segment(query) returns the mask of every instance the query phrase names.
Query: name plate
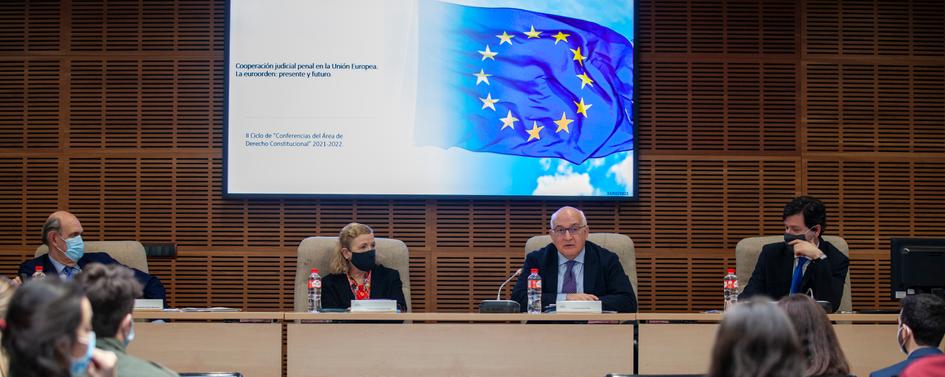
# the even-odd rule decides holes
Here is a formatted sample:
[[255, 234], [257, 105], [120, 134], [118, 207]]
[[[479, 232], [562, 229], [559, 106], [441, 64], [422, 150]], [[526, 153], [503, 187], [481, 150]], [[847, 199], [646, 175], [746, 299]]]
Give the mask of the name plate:
[[602, 305], [601, 301], [558, 301], [556, 304], [556, 313], [602, 313]]
[[163, 310], [164, 306], [163, 300], [159, 299], [135, 299], [134, 304], [134, 310]]
[[351, 300], [351, 312], [397, 312], [397, 300], [381, 299], [372, 299], [370, 300]]

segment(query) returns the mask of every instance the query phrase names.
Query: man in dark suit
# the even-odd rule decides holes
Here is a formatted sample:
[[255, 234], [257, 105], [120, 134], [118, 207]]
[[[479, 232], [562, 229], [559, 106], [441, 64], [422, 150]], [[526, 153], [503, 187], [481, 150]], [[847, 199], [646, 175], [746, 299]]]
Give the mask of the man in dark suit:
[[552, 243], [527, 255], [519, 278], [512, 292], [513, 299], [519, 302], [522, 311], [527, 311], [527, 276], [532, 268], [537, 268], [542, 279], [542, 302], [544, 306], [561, 301], [601, 301], [603, 311], [636, 312], [637, 302], [631, 284], [620, 263], [618, 256], [612, 252], [587, 240], [589, 230], [584, 213], [574, 207], [564, 207], [552, 214], [550, 231]]
[[807, 196], [801, 196], [794, 199], [785, 206], [782, 217], [785, 228], [784, 241], [763, 246], [754, 270], [747, 285], [738, 298], [742, 299], [757, 295], [765, 295], [775, 300], [791, 294], [812, 292], [816, 300], [830, 301], [834, 312], [838, 309], [842, 298], [846, 276], [848, 272], [849, 260], [834, 246], [821, 237], [826, 227], [826, 210], [824, 204], [817, 199]]
[[[106, 253], [99, 252], [85, 253], [83, 241], [81, 237], [83, 229], [78, 219], [71, 213], [64, 211], [59, 211], [50, 215], [43, 227], [42, 235], [44, 243], [49, 249], [48, 253], [27, 261], [21, 264], [18, 275], [25, 279], [30, 279], [35, 272], [36, 266], [43, 266], [43, 272], [48, 277], [56, 277], [69, 280], [81, 271], [84, 266], [90, 263], [111, 264], [121, 264]], [[143, 299], [166, 299], [165, 288], [158, 278], [136, 269], [132, 269], [136, 278], [143, 286]]]
[[944, 354], [938, 347], [945, 336], [945, 300], [937, 296], [926, 294], [909, 295], [902, 299], [899, 320], [899, 328], [897, 332], [897, 341], [902, 352], [907, 355], [906, 359], [898, 363], [871, 373], [869, 377], [891, 377], [898, 376], [909, 365], [917, 360], [925, 357]]

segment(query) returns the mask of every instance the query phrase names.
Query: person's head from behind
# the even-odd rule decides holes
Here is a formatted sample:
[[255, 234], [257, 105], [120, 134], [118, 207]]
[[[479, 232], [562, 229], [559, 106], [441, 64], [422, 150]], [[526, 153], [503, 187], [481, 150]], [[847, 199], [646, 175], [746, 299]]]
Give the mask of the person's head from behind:
[[577, 208], [565, 206], [557, 210], [551, 217], [549, 233], [555, 246], [560, 253], [569, 259], [577, 257], [583, 249], [589, 234], [589, 229], [586, 218], [583, 212]]
[[747, 301], [740, 302], [725, 313], [718, 330], [713, 348], [711, 364], [708, 377], [795, 377], [802, 376], [804, 362], [798, 339], [787, 316], [773, 303], [765, 297], [755, 297]]
[[140, 283], [135, 279], [134, 274], [130, 269], [119, 265], [104, 265], [96, 263], [85, 265], [83, 273], [78, 275], [76, 282], [83, 287], [90, 302], [93, 312], [92, 326], [95, 333], [104, 338], [115, 338], [127, 344], [133, 340], [134, 333], [132, 313], [135, 299], [141, 296], [142, 290]]
[[84, 242], [81, 236], [83, 232], [83, 228], [77, 217], [70, 213], [65, 211], [57, 211], [49, 216], [43, 226], [42, 231], [42, 243], [48, 246], [50, 257], [62, 264], [69, 266], [75, 266], [78, 261], [84, 254]]
[[347, 273], [352, 267], [362, 272], [366, 272], [372, 270], [376, 263], [376, 246], [373, 231], [369, 226], [354, 222], [347, 225], [340, 231], [335, 253], [332, 255], [330, 267], [331, 273]]
[[897, 334], [897, 340], [902, 351], [907, 354], [920, 347], [938, 347], [945, 336], [945, 301], [940, 297], [929, 294], [908, 295], [900, 301], [902, 307], [899, 318], [899, 328]]
[[804, 354], [808, 361], [805, 376], [825, 376], [848, 375], [850, 371], [849, 365], [844, 355], [835, 332], [824, 309], [807, 295], [794, 294], [781, 299], [778, 305], [787, 315], [792, 324], [801, 344]]
[[11, 376], [42, 376], [59, 377], [74, 376], [86, 371], [95, 346], [95, 334], [92, 330], [92, 312], [90, 304], [79, 287], [73, 284], [54, 279], [35, 279], [27, 282], [17, 289], [10, 303], [6, 318], [7, 325], [3, 332], [2, 345], [10, 361], [9, 371]]
[[824, 233], [826, 227], [827, 217], [825, 205], [818, 199], [808, 196], [801, 196], [793, 199], [784, 207], [782, 218], [785, 228], [785, 235], [804, 236], [804, 240], [813, 243]]

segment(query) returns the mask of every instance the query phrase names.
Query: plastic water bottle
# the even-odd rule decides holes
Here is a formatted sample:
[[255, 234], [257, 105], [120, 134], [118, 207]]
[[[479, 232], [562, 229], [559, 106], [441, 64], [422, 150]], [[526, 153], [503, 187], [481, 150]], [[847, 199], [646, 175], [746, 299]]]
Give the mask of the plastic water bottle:
[[723, 282], [724, 304], [724, 309], [727, 310], [736, 304], [738, 299], [738, 281], [733, 268], [728, 268], [725, 276]]
[[308, 312], [317, 312], [321, 311], [321, 292], [322, 284], [320, 276], [316, 268], [312, 268], [311, 273], [308, 279]]
[[537, 268], [531, 268], [527, 281], [528, 304], [527, 309], [528, 314], [538, 314], [542, 312], [541, 294], [542, 290], [541, 285], [542, 281]]
[[43, 278], [47, 277], [43, 270], [44, 269], [42, 265], [38, 265], [36, 266], [35, 267], [35, 271], [32, 275], [31, 277], [35, 279], [38, 278]]

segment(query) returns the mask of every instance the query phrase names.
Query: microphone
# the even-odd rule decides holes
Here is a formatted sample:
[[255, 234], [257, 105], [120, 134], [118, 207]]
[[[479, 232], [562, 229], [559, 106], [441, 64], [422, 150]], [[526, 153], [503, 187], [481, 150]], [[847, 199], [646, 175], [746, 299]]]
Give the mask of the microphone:
[[501, 284], [497, 292], [496, 300], [486, 300], [482, 301], [479, 308], [481, 313], [516, 313], [520, 312], [520, 305], [518, 302], [511, 300], [501, 300], [501, 293], [505, 285], [513, 279], [521, 275], [523, 269], [519, 268]]

